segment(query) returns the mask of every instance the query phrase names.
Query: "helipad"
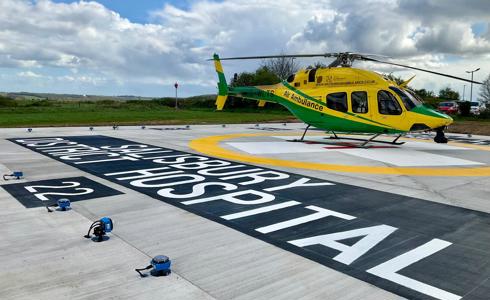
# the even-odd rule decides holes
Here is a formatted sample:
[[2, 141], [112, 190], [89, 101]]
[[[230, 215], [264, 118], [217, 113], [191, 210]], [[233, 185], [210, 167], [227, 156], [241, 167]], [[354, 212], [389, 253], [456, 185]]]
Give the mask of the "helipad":
[[[380, 145], [367, 149], [356, 148], [350, 141], [325, 139], [318, 131], [306, 137], [307, 142], [289, 142], [301, 135], [302, 124], [269, 124], [258, 126], [242, 125], [173, 127], [157, 126], [155, 130], [136, 127], [104, 128], [41, 128], [29, 133], [21, 129], [0, 129], [0, 169], [5, 175], [16, 170], [24, 171], [25, 179], [1, 181], [0, 196], [2, 211], [0, 294], [2, 299], [105, 298], [178, 299], [487, 299], [490, 292], [490, 205], [488, 201], [490, 174], [489, 138], [459, 136], [447, 145], [433, 144], [423, 136], [408, 138], [403, 146]], [[165, 254], [172, 259], [173, 273], [168, 277], [139, 278], [134, 268], [146, 266], [151, 256]], [[91, 221], [110, 215], [115, 226], [110, 240], [99, 244], [83, 238]], [[44, 206], [60, 197], [68, 197], [73, 201], [71, 211], [48, 213]]]
[[[204, 153], [225, 158], [271, 165], [306, 169], [345, 172], [379, 174], [393, 174], [423, 176], [490, 176], [490, 167], [486, 164], [490, 163], [490, 156], [482, 154], [481, 161], [457, 158], [466, 150], [490, 151], [490, 146], [478, 146], [456, 142], [452, 142], [448, 145], [431, 143], [423, 140], [418, 141], [411, 139], [401, 146], [382, 146], [374, 144], [369, 148], [357, 148], [352, 143], [348, 146], [341, 140], [325, 140], [324, 136], [307, 137], [306, 142], [298, 142], [286, 141], [292, 139], [292, 135], [275, 136], [271, 134], [231, 134], [206, 137], [192, 141], [191, 147]], [[269, 140], [284, 140], [282, 141], [260, 141], [230, 142], [230, 140], [241, 138], [260, 137], [265, 137]], [[300, 155], [302, 160], [291, 158], [286, 159], [276, 158], [280, 154], [289, 154]], [[351, 156], [356, 156], [362, 160], [353, 160]], [[334, 163], [339, 160], [344, 161], [344, 164]], [[454, 168], [454, 166], [465, 166], [468, 168]], [[317, 153], [314, 156], [310, 154], [306, 157], [305, 153]], [[466, 156], [470, 157], [475, 153], [471, 152]], [[222, 146], [219, 142], [227, 142]], [[382, 162], [381, 166], [375, 162]], [[232, 149], [225, 147], [229, 145]]]

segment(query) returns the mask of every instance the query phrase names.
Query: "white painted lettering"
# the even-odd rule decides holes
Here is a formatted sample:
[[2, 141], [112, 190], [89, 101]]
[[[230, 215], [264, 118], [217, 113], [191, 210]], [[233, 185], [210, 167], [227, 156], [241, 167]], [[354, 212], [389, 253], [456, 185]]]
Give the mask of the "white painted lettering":
[[197, 170], [204, 169], [210, 167], [214, 167], [227, 166], [231, 164], [230, 162], [219, 160], [206, 160], [208, 161], [200, 162], [195, 162], [191, 163], [179, 164], [172, 165], [172, 167], [180, 169], [189, 170]]
[[254, 168], [243, 170], [227, 172], [216, 172], [216, 171], [233, 169], [238, 168], [244, 168], [242, 167], [250, 168], [250, 166], [242, 165], [231, 165], [233, 166], [220, 167], [201, 170], [198, 171], [199, 174], [207, 176], [226, 176], [240, 174], [264, 170], [260, 168]]
[[[239, 183], [241, 185], [247, 185], [259, 183], [263, 182], [267, 180], [277, 180], [289, 178], [289, 175], [284, 173], [273, 171], [262, 171], [260, 172], [250, 173], [225, 177], [221, 177], [220, 179], [223, 180], [228, 180], [240, 178], [252, 178], [252, 180], [247, 181]], [[264, 176], [264, 175], [268, 175], [269, 176]]]
[[192, 192], [187, 194], [176, 194], [172, 192], [176, 190], [172, 188], [159, 189], [158, 194], [163, 197], [170, 198], [183, 199], [196, 197], [204, 195], [206, 191], [205, 188], [208, 186], [219, 186], [223, 187], [223, 190], [229, 191], [237, 189], [237, 186], [229, 183], [215, 182], [206, 182], [197, 184], [192, 187]]
[[[200, 156], [196, 156], [189, 154], [182, 154], [178, 155], [175, 155], [163, 156], [158, 159], [153, 160], [153, 162], [161, 164], [168, 164], [183, 163], [188, 159], [196, 159], [199, 161], [204, 161], [209, 159], [210, 158]], [[167, 158], [175, 158], [173, 157], [177, 158], [175, 160], [171, 160], [169, 161], [165, 159]]]
[[300, 179], [287, 185], [280, 186], [268, 188], [265, 189], [265, 191], [270, 191], [268, 192], [282, 190], [291, 188], [300, 187], [318, 186], [322, 186], [335, 185], [335, 184], [329, 182], [311, 183], [306, 183], [310, 181], [310, 179], [308, 178], [302, 178]]
[[446, 300], [458, 300], [462, 298], [461, 296], [457, 295], [435, 287], [397, 273], [401, 270], [435, 253], [444, 249], [453, 243], [438, 239], [432, 239], [432, 240], [416, 248], [387, 261], [366, 271], [367, 272], [409, 288], [437, 299]]
[[[222, 195], [199, 199], [186, 201], [182, 202], [183, 204], [188, 205], [213, 201], [220, 200], [226, 201], [232, 203], [243, 205], [251, 205], [260, 204], [272, 201], [276, 198], [274, 195], [269, 194], [254, 190], [246, 190], [244, 191], [240, 191], [232, 193]], [[253, 195], [257, 196], [257, 199], [251, 200], [243, 200], [238, 197], [245, 195], [249, 195], [247, 196]]]
[[160, 168], [156, 168], [137, 170], [126, 171], [111, 173], [107, 173], [103, 175], [108, 176], [113, 176], [122, 175], [133, 174], [137, 174], [139, 175], [135, 175], [126, 177], [120, 177], [116, 179], [118, 180], [129, 180], [143, 178], [153, 177], [163, 175], [167, 175], [183, 173], [183, 171], [175, 171], [159, 172], [162, 170], [168, 170], [171, 168], [169, 167], [158, 167]]
[[[147, 187], [152, 188], [159, 187], [157, 188], [163, 187], [172, 186], [190, 183], [204, 181], [205, 177], [199, 175], [187, 174], [177, 174], [175, 175], [171, 175], [161, 176], [149, 178], [140, 179], [131, 181], [130, 184], [137, 187]], [[190, 179], [173, 182], [150, 184], [146, 183], [155, 181], [171, 179], [172, 178], [190, 178]]]
[[[333, 258], [333, 259], [342, 263], [349, 265], [376, 245], [392, 233], [398, 229], [387, 225], [379, 225], [377, 226], [368, 227], [347, 231], [334, 233], [307, 238], [289, 241], [287, 242], [300, 247], [304, 247], [312, 245], [320, 244], [339, 251], [342, 252]], [[337, 241], [351, 238], [363, 236], [363, 238], [350, 247]]]
[[129, 160], [132, 161], [138, 161], [138, 159], [126, 156], [119, 156], [121, 157], [110, 159], [106, 159], [90, 161], [79, 162], [75, 162], [75, 164], [82, 164], [99, 163], [113, 161]]
[[282, 203], [258, 208], [237, 213], [222, 216], [220, 217], [226, 220], [231, 220], [250, 216], [264, 213], [289, 207], [301, 204], [300, 202], [294, 201], [288, 201]]
[[317, 212], [306, 216], [293, 219], [286, 221], [281, 222], [267, 226], [255, 229], [257, 231], [264, 233], [268, 233], [295, 226], [316, 220], [327, 217], [332, 216], [348, 220], [354, 219], [355, 217], [315, 206], [307, 206], [306, 208]]

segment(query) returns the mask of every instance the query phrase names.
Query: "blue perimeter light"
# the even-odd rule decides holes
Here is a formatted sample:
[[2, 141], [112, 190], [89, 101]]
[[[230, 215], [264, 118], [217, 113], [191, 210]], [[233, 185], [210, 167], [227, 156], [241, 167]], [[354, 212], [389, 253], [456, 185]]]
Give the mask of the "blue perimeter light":
[[171, 261], [170, 260], [167, 256], [163, 255], [157, 255], [159, 256], [155, 256], [151, 261], [151, 264], [156, 272], [159, 272], [163, 274], [164, 275], [168, 275], [170, 272]]
[[94, 235], [98, 238], [93, 241], [97, 242], [101, 242], [105, 239], [102, 237], [113, 230], [113, 224], [112, 220], [108, 217], [104, 217], [92, 223], [87, 233], [84, 237], [87, 238], [91, 238], [90, 233], [92, 229], [94, 234]]
[[150, 274], [154, 276], [167, 276], [172, 273], [171, 272], [170, 265], [171, 267], [171, 261], [168, 256], [162, 255], [154, 256], [150, 263], [151, 264], [144, 268], [136, 269], [135, 268], [136, 273], [137, 271], [141, 277], [145, 277], [149, 275], [147, 273], [143, 274], [142, 271], [148, 270], [151, 269]]
[[102, 224], [104, 228], [104, 232], [107, 233], [111, 232], [113, 228], [113, 224], [112, 220], [108, 217], [104, 217], [100, 219], [100, 221]]
[[64, 198], [57, 200], [58, 207], [59, 205], [60, 210], [65, 211], [68, 209], [70, 209], [70, 203], [69, 199]]

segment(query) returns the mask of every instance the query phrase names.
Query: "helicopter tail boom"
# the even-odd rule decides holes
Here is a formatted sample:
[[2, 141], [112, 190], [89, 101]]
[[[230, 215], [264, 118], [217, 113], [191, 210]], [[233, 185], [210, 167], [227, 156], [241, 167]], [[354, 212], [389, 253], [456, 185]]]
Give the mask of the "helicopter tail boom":
[[214, 62], [219, 81], [218, 82], [218, 95], [216, 100], [216, 104], [217, 110], [222, 110], [225, 104], [228, 97], [228, 87], [219, 56], [216, 54], [214, 54], [213, 57]]

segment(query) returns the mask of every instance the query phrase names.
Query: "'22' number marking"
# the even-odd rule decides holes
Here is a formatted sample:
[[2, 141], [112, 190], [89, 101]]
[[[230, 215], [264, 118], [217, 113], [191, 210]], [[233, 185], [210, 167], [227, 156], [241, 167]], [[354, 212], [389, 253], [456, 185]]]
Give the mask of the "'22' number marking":
[[[80, 186], [80, 182], [72, 182], [66, 181], [68, 182], [62, 182], [62, 184], [68, 184], [65, 186], [55, 186], [41, 185], [25, 186], [25, 189], [32, 193], [39, 199], [43, 201], [45, 201], [50, 200], [45, 196], [48, 195], [56, 195], [71, 196], [88, 194], [94, 192], [94, 190], [90, 188], [77, 188], [74, 187]], [[76, 188], [74, 190], [79, 191], [81, 192], [75, 193], [68, 193], [50, 192], [36, 193], [39, 191], [35, 188], [57, 189]]]

